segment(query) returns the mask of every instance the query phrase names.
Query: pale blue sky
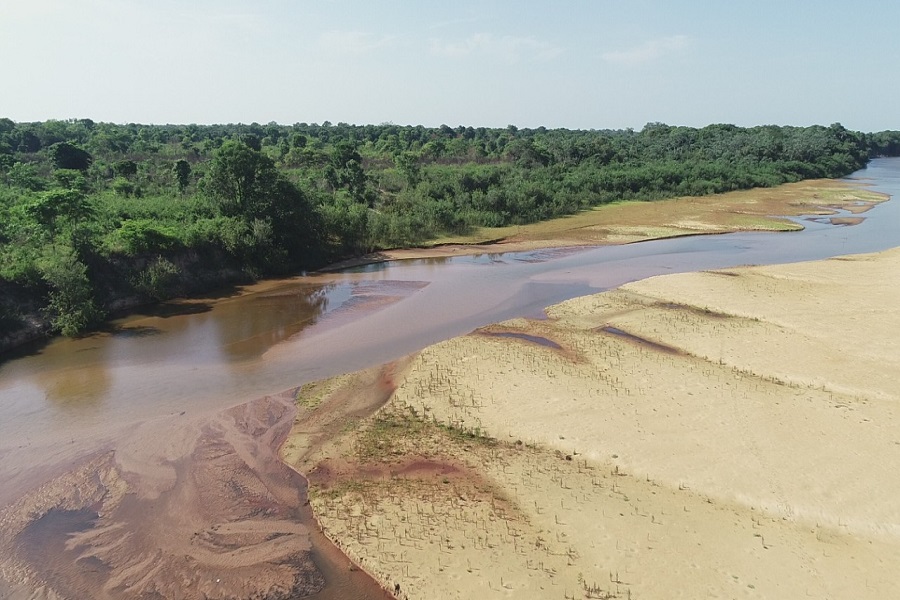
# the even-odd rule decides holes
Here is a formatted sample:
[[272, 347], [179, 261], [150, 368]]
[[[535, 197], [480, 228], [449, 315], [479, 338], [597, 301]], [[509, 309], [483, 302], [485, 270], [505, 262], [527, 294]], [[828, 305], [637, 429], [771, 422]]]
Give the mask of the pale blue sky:
[[649, 121], [699, 127], [711, 123], [802, 125], [839, 123], [856, 130], [900, 129], [900, 2], [889, 0], [867, 2], [744, 0], [558, 0], [554, 2], [446, 0], [0, 0], [0, 115], [20, 121], [87, 117], [99, 121], [155, 123], [300, 122], [395, 123], [399, 124], [593, 128], [640, 128]]

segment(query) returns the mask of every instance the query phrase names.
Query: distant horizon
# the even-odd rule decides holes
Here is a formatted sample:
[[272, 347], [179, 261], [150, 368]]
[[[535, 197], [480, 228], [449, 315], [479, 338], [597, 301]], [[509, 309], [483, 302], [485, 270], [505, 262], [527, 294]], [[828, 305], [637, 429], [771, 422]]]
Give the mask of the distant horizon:
[[900, 94], [900, 72], [893, 63], [900, 50], [894, 27], [900, 20], [900, 3], [876, 1], [857, 8], [835, 0], [810, 3], [763, 0], [665, 2], [661, 0], [569, 0], [554, 6], [503, 0], [463, 0], [450, 4], [387, 0], [375, 3], [356, 0], [197, 0], [188, 4], [171, 0], [0, 0], [0, 54], [7, 56], [0, 114], [20, 123], [89, 118], [97, 122], [153, 124], [323, 123], [473, 126], [595, 130], [640, 129], [653, 122], [698, 128], [720, 123], [743, 127], [827, 125], [838, 122], [853, 131], [875, 132], [900, 128], [895, 103]]
[[527, 126], [510, 123], [503, 125], [488, 125], [440, 123], [436, 125], [429, 125], [418, 123], [395, 123], [391, 122], [373, 123], [355, 123], [327, 120], [320, 122], [296, 121], [292, 123], [271, 121], [210, 122], [206, 123], [192, 122], [155, 122], [124, 121], [120, 122], [97, 119], [87, 117], [52, 118], [39, 120], [17, 120], [0, 114], [0, 119], [7, 118], [16, 123], [42, 123], [55, 121], [66, 122], [74, 122], [86, 120], [99, 124], [110, 124], [118, 126], [136, 125], [140, 126], [181, 127], [193, 125], [204, 127], [250, 126], [255, 125], [266, 126], [272, 124], [282, 127], [304, 126], [323, 127], [327, 121], [330, 127], [348, 126], [353, 127], [366, 127], [370, 126], [381, 127], [391, 126], [402, 127], [422, 127], [428, 129], [437, 129], [445, 125], [455, 130], [460, 127], [478, 129], [504, 129], [512, 126], [519, 130], [536, 130], [542, 127], [548, 131], [557, 130], [580, 131], [632, 131], [639, 132], [649, 125], [660, 124], [672, 127], [682, 127], [698, 129], [716, 125], [728, 125], [746, 129], [771, 126], [778, 127], [792, 127], [801, 128], [819, 126], [828, 127], [837, 123], [848, 130], [863, 133], [878, 133], [884, 131], [899, 131], [900, 127], [876, 130], [872, 131], [855, 129], [839, 121], [832, 123], [812, 123], [800, 125], [777, 123], [762, 123], [749, 125], [721, 122], [712, 122], [701, 125], [687, 125], [675, 123], [666, 123], [659, 121], [649, 121], [638, 127], [553, 127], [545, 125]]

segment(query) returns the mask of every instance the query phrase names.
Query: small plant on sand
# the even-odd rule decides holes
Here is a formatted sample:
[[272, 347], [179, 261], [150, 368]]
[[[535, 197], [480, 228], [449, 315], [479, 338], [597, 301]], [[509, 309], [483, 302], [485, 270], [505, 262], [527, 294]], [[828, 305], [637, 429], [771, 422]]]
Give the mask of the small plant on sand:
[[412, 454], [421, 455], [441, 454], [446, 449], [448, 444], [469, 447], [473, 444], [493, 447], [498, 441], [488, 436], [478, 427], [467, 427], [442, 423], [435, 420], [427, 420], [412, 407], [389, 406], [380, 411], [366, 423], [354, 443], [354, 452], [360, 461], [382, 461]]
[[[610, 600], [618, 598], [618, 594], [607, 589], [603, 589], [595, 582], [588, 584], [584, 578], [582, 573], [579, 572], [578, 577], [578, 582], [581, 587], [584, 594], [584, 598], [594, 600]], [[630, 591], [628, 596], [630, 599]]]
[[426, 425], [412, 410], [402, 410], [392, 407], [387, 407], [375, 415], [366, 425], [357, 438], [354, 445], [355, 452], [358, 458], [363, 461], [384, 460], [392, 456], [398, 456], [423, 446], [415, 442], [423, 437], [423, 431]]
[[297, 391], [295, 396], [295, 400], [298, 406], [313, 409], [322, 401], [322, 395], [316, 393], [320, 384], [316, 383], [309, 383], [300, 387]]
[[357, 375], [351, 374], [349, 375], [343, 375], [319, 381], [312, 382], [305, 384], [298, 389], [295, 395], [295, 402], [300, 407], [310, 409], [315, 409], [330, 395], [337, 390], [349, 384]]
[[440, 429], [451, 437], [455, 441], [464, 443], [475, 442], [484, 445], [493, 446], [498, 443], [496, 439], [489, 436], [477, 426], [473, 427], [466, 427], [461, 425], [441, 424], [436, 424]]

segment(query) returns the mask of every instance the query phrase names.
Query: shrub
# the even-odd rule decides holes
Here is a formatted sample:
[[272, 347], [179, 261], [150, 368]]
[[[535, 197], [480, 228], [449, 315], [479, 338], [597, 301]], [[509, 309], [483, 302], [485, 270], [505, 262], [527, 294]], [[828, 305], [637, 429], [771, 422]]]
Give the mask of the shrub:
[[170, 261], [163, 257], [159, 257], [139, 274], [134, 282], [135, 288], [142, 294], [154, 300], [160, 301], [173, 297], [180, 274], [180, 269]]

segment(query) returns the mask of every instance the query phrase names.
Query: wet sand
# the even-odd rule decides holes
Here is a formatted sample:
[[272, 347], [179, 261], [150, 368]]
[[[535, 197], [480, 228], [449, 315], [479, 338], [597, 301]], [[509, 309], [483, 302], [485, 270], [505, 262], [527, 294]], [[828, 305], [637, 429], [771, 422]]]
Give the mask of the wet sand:
[[[605, 293], [572, 300], [548, 309], [549, 321], [517, 319], [427, 348], [406, 366], [388, 403], [373, 416], [347, 428], [343, 442], [319, 457], [319, 476], [311, 476], [311, 504], [328, 535], [385, 582], [397, 582], [407, 598], [651, 598], [744, 597], [750, 598], [847, 597], [880, 599], [900, 596], [900, 543], [898, 403], [900, 316], [900, 248], [873, 255], [848, 256], [824, 261], [654, 277]], [[360, 383], [323, 383], [339, 396]]]
[[76, 468], [33, 491], [0, 512], [0, 545], [13, 551], [2, 563], [3, 580], [24, 583], [19, 590], [6, 590], [10, 597], [83, 598], [256, 598], [268, 600], [292, 598], [389, 598], [366, 573], [350, 567], [345, 557], [322, 538], [306, 501], [306, 480], [278, 459], [276, 452], [295, 419], [294, 389], [284, 395], [264, 398], [226, 410], [213, 419], [174, 418], [160, 438], [160, 426], [136, 427], [126, 442], [92, 457]]

